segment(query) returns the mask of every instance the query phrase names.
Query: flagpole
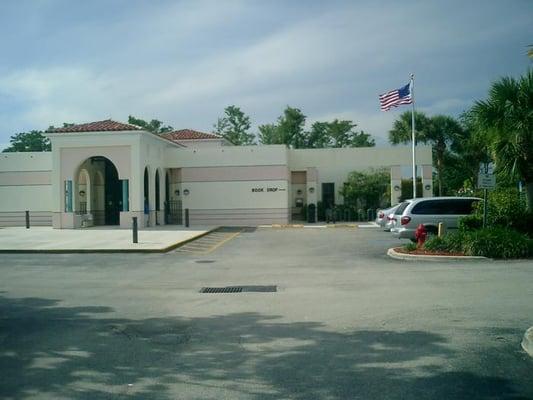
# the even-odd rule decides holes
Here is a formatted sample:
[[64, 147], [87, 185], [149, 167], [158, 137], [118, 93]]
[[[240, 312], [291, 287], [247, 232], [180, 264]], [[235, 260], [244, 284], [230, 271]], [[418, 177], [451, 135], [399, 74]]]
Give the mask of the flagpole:
[[414, 74], [411, 74], [410, 91], [412, 102], [412, 166], [413, 188], [413, 198], [417, 198], [416, 181], [416, 161], [415, 148], [416, 144], [415, 131], [415, 111], [414, 88]]

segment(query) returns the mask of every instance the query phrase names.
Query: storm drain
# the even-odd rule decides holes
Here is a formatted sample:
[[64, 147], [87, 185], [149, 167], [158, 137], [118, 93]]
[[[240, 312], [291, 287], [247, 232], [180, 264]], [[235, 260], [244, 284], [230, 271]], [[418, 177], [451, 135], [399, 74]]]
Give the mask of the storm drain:
[[277, 286], [273, 285], [262, 286], [256, 285], [250, 286], [238, 286], [216, 287], [203, 287], [200, 291], [200, 293], [233, 293], [254, 292], [277, 292]]

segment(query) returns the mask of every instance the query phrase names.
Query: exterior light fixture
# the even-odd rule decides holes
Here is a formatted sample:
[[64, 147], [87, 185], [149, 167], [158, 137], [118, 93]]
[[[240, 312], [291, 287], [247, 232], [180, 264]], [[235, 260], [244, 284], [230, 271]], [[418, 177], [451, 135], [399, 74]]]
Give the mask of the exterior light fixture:
[[174, 191], [174, 194], [177, 196], [181, 195], [180, 194], [180, 192], [178, 189]]
[[431, 189], [431, 185], [427, 184], [427, 186], [426, 184], [424, 188], [427, 190], [430, 190]]
[[86, 191], [81, 190], [79, 193], [80, 196], [83, 197], [84, 197], [86, 193], [84, 192]]
[[183, 192], [183, 193], [185, 196], [189, 195], [190, 191], [187, 189], [186, 188]]
[[309, 189], [309, 193], [314, 193], [315, 189], [314, 187], [310, 187]]
[[302, 194], [302, 190], [300, 189], [298, 189], [297, 192], [298, 195], [301, 195]]
[[395, 191], [399, 191], [400, 190], [400, 186], [396, 185], [395, 184], [394, 189]]

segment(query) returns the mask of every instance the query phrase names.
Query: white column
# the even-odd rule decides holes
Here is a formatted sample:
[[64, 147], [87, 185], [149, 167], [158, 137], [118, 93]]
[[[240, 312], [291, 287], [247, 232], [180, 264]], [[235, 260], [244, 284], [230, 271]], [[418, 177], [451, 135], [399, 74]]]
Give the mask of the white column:
[[401, 187], [402, 189], [401, 181], [402, 179], [401, 166], [391, 166], [390, 175], [391, 179], [390, 183], [391, 187], [391, 206], [399, 203], [402, 195]]
[[423, 165], [421, 166], [422, 174], [422, 187], [423, 197], [432, 197], [433, 195], [433, 167], [430, 165]]
[[315, 208], [315, 216], [314, 221], [317, 221], [317, 212], [318, 190], [318, 172], [317, 168], [313, 167], [308, 167], [306, 173], [306, 177], [307, 205], [314, 204]]

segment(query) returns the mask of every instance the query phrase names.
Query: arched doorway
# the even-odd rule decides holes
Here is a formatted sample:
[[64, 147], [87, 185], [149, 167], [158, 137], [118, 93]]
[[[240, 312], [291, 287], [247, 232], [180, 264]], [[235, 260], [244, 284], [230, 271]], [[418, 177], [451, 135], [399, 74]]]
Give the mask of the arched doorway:
[[168, 203], [170, 199], [170, 186], [169, 173], [170, 172], [166, 171], [165, 176], [165, 203]]
[[155, 204], [156, 216], [155, 221], [157, 226], [159, 224], [160, 204], [160, 181], [159, 170], [156, 170], [155, 179]]
[[84, 161], [80, 166], [76, 175], [77, 183], [76, 197], [75, 205], [77, 214], [84, 215], [90, 215], [94, 225], [120, 225], [120, 213], [122, 206], [122, 185], [119, 179], [118, 172], [114, 164], [107, 157], [95, 156]]
[[91, 197], [92, 189], [90, 174], [86, 168], [80, 168], [77, 178], [77, 187], [75, 201], [75, 209], [79, 215], [86, 215], [91, 211], [92, 205], [90, 201]]
[[149, 176], [148, 167], [145, 167], [144, 174], [144, 213], [145, 215], [149, 214], [150, 207], [149, 190]]

